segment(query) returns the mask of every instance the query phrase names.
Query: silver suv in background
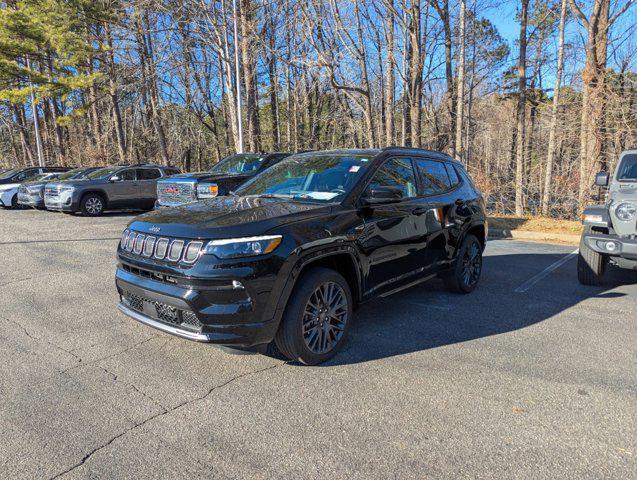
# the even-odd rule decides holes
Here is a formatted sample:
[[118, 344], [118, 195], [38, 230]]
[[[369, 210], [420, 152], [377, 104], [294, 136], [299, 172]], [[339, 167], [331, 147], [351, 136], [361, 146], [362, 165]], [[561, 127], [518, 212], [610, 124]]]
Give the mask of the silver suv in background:
[[584, 210], [583, 217], [584, 229], [580, 244], [578, 264], [578, 278], [581, 284], [596, 285], [600, 283], [606, 270], [606, 266], [610, 263], [626, 269], [637, 270], [637, 150], [628, 150], [621, 154], [616, 171], [612, 177], [606, 172], [597, 173], [595, 184], [600, 187], [608, 189], [606, 204], [590, 206]]
[[87, 216], [99, 216], [106, 210], [131, 209], [147, 210], [153, 208], [156, 200], [156, 184], [159, 179], [179, 173], [178, 169], [173, 167], [147, 164], [139, 165], [106, 167], [93, 171], [81, 179], [49, 183], [45, 186], [44, 201], [47, 209], [72, 213], [79, 212]]

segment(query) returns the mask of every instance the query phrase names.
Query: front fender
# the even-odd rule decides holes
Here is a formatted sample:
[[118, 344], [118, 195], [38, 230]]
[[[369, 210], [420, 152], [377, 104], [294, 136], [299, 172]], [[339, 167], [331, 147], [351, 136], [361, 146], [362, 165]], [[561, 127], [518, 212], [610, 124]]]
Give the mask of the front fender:
[[586, 207], [582, 215], [582, 223], [587, 226], [599, 227], [604, 228], [611, 228], [611, 220], [610, 215], [608, 209], [605, 205], [593, 205], [593, 206]]

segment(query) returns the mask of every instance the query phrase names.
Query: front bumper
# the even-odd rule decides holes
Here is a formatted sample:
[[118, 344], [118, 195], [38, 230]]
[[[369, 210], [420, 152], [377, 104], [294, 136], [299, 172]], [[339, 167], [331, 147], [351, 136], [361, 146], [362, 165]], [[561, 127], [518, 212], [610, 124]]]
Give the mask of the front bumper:
[[16, 194], [16, 190], [8, 190], [6, 191], [0, 192], [0, 206], [5, 207], [11, 207], [12, 203], [13, 196]]
[[18, 202], [19, 204], [35, 208], [41, 208], [45, 207], [44, 199], [41, 196], [22, 193], [18, 193]]
[[[637, 238], [633, 239], [616, 235], [596, 233], [592, 233], [583, 235], [583, 240], [588, 247], [599, 253], [613, 257], [618, 257], [630, 260], [637, 260]], [[610, 252], [605, 246], [608, 242], [612, 242], [615, 248]]]
[[241, 348], [248, 348], [268, 343], [272, 340], [279, 323], [265, 313], [269, 310], [264, 306], [270, 301], [271, 285], [239, 275], [233, 278], [240, 286], [233, 285], [233, 280], [227, 277], [222, 278], [194, 279], [170, 277], [155, 270], [147, 270], [122, 261], [116, 272], [116, 284], [120, 299], [119, 309], [128, 316], [140, 322], [168, 333], [191, 340]]
[[45, 195], [44, 201], [44, 205], [46, 209], [56, 211], [75, 212], [79, 210], [79, 202], [74, 200], [74, 195], [57, 195], [53, 196], [49, 195]]

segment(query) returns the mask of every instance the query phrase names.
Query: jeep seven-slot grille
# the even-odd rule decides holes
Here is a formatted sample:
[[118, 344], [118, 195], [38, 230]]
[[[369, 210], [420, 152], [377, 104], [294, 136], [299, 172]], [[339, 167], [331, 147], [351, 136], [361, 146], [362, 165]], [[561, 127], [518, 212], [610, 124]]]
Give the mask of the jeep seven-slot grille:
[[128, 307], [142, 314], [161, 322], [196, 332], [200, 332], [202, 327], [201, 323], [193, 312], [179, 309], [163, 303], [129, 292], [123, 292], [122, 299]]
[[123, 232], [120, 243], [121, 249], [131, 254], [158, 260], [164, 260], [174, 263], [180, 263], [192, 264], [199, 258], [203, 245], [203, 241], [187, 241], [138, 233], [127, 229]]

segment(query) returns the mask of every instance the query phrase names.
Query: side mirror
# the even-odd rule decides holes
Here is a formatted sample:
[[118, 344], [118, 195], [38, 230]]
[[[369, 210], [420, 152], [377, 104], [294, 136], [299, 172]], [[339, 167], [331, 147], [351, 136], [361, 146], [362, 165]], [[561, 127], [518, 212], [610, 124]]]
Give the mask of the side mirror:
[[595, 181], [595, 185], [599, 187], [607, 187], [609, 183], [609, 173], [607, 172], [600, 172], [596, 174]]
[[122, 179], [117, 175], [114, 175], [110, 178], [110, 182], [118, 182]]
[[362, 202], [367, 205], [373, 205], [400, 202], [403, 198], [403, 193], [401, 187], [381, 186], [377, 186], [375, 187], [369, 187], [362, 196]]

